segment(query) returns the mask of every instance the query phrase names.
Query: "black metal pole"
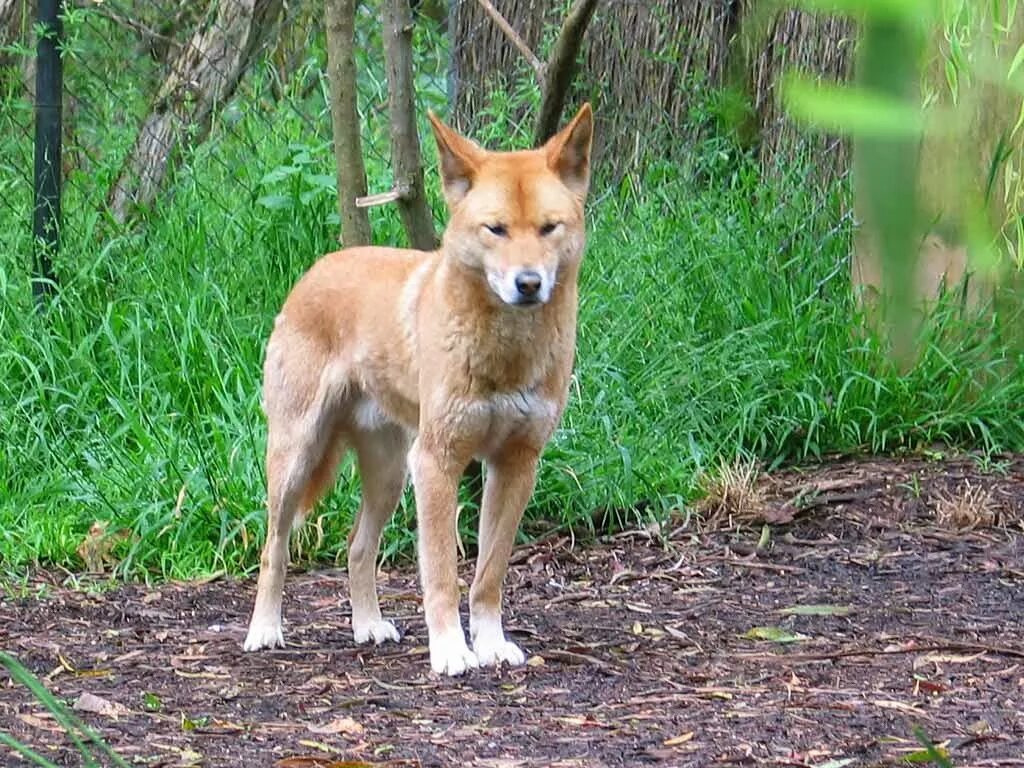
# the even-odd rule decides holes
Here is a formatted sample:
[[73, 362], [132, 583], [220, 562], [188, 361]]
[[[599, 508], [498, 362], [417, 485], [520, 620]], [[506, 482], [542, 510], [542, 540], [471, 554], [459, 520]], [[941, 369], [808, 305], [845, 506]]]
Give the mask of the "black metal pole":
[[62, 112], [62, 67], [60, 48], [63, 33], [61, 15], [62, 0], [39, 0], [37, 10], [39, 30], [36, 71], [34, 188], [35, 193], [33, 230], [36, 244], [35, 268], [32, 279], [33, 294], [40, 303], [50, 292], [55, 282], [52, 267], [52, 259], [59, 246], [61, 211], [62, 162], [61, 158]]

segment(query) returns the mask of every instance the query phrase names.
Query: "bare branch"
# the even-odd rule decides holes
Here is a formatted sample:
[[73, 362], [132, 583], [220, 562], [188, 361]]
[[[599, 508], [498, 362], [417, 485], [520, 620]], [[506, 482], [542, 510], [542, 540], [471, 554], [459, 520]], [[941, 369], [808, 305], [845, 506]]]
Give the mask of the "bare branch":
[[91, 2], [86, 6], [91, 12], [129, 30], [141, 39], [150, 43], [157, 42], [161, 43], [166, 50], [177, 50], [181, 48], [182, 44], [172, 37], [148, 26], [142, 21], [128, 17], [118, 13], [113, 9], [99, 3]]
[[438, 245], [431, 212], [425, 194], [422, 160], [415, 117], [415, 101], [411, 44], [413, 24], [409, 0], [386, 0], [384, 10], [384, 32], [385, 54], [389, 87], [389, 105], [391, 132], [391, 152], [398, 206], [403, 225], [412, 247], [422, 250], [432, 250]]
[[354, 57], [356, 0], [326, 0], [326, 23], [328, 43], [328, 70], [338, 194], [337, 204], [342, 225], [341, 242], [346, 247], [369, 244], [372, 236], [368, 213], [356, 202], [367, 195], [367, 182], [361, 147], [359, 114], [357, 109], [356, 70]]
[[498, 10], [492, 4], [489, 0], [478, 0], [479, 4], [495, 22], [513, 44], [523, 54], [533, 69], [543, 89], [546, 77], [546, 67], [539, 59]]
[[584, 38], [587, 27], [597, 7], [598, 0], [575, 0], [573, 5], [561, 28], [546, 69], [547, 77], [544, 83], [542, 102], [534, 134], [536, 144], [541, 144], [556, 133], [566, 99], [576, 71], [576, 60]]

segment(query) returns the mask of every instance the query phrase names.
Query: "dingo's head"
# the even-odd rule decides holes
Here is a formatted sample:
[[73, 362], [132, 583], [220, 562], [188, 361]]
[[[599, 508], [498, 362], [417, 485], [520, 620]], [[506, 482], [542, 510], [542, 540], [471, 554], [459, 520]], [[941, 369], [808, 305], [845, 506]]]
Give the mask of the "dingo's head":
[[528, 306], [546, 303], [551, 297], [560, 269], [578, 264], [584, 245], [583, 207], [589, 183], [593, 120], [590, 105], [585, 103], [571, 122], [539, 149], [516, 152], [490, 152], [441, 123], [433, 113], [429, 115], [438, 145], [444, 193], [452, 217], [445, 233], [445, 251], [469, 268], [481, 271], [494, 294], [507, 305]]

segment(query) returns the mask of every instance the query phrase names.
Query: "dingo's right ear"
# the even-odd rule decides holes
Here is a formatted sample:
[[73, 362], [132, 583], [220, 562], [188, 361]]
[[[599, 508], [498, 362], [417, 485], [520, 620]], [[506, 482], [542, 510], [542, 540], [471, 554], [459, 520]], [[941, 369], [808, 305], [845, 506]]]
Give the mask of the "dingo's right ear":
[[428, 117], [431, 123], [438, 148], [444, 192], [448, 207], [452, 208], [463, 199], [471, 187], [481, 162], [484, 151], [474, 142], [460, 135], [437, 118], [433, 111], [428, 111]]

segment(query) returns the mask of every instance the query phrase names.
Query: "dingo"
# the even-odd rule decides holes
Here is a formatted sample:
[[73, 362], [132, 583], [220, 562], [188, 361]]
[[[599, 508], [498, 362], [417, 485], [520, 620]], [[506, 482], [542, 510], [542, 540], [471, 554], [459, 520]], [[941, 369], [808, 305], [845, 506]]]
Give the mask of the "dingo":
[[[355, 450], [363, 496], [349, 540], [348, 558], [354, 642], [399, 640], [397, 628], [381, 616], [375, 584], [380, 534], [404, 490], [408, 466], [414, 487], [418, 527], [418, 553], [431, 665], [438, 674], [459, 675], [470, 667], [524, 663], [524, 654], [503, 632], [501, 590], [519, 522], [534, 488], [538, 458], [563, 413], [575, 354], [577, 279], [585, 241], [583, 208], [589, 185], [593, 117], [587, 103], [567, 126], [536, 151], [490, 152], [455, 132], [430, 113], [450, 220], [438, 252], [367, 247], [344, 250], [323, 257], [297, 282], [278, 316], [267, 347], [264, 371], [264, 408], [267, 417], [268, 536], [262, 555], [256, 600], [244, 648], [249, 651], [283, 645], [281, 606], [290, 530], [333, 483], [335, 468], [347, 447]], [[484, 460], [487, 472], [479, 531], [479, 556], [470, 595], [470, 651], [460, 622], [456, 564], [457, 485], [463, 470], [474, 457]]]

